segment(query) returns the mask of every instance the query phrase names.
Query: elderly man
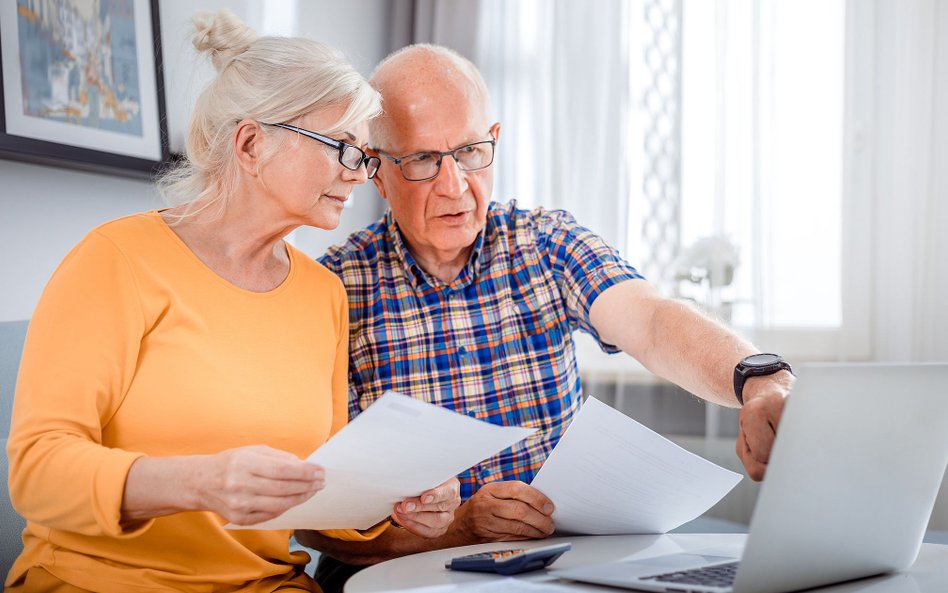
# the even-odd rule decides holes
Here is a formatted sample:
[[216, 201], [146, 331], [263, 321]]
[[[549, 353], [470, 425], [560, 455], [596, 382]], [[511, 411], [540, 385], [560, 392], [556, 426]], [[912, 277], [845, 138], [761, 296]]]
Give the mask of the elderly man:
[[614, 249], [564, 211], [526, 210], [491, 200], [493, 154], [501, 136], [501, 124], [491, 122], [487, 89], [474, 65], [446, 48], [421, 45], [400, 50], [381, 63], [370, 81], [383, 95], [384, 115], [371, 123], [372, 146], [383, 162], [374, 183], [390, 207], [382, 219], [331, 250], [320, 260], [343, 279], [350, 299], [350, 415], [358, 415], [389, 388], [489, 422], [540, 428], [534, 436], [460, 475], [462, 503], [448, 534], [428, 540], [394, 528], [368, 543], [334, 541], [311, 532], [298, 533], [300, 541], [325, 553], [316, 576], [327, 591], [335, 590], [354, 569], [346, 564], [365, 565], [413, 552], [482, 542], [546, 537], [554, 531], [551, 500], [528, 485], [580, 406], [581, 394], [572, 335], [577, 328], [590, 333], [609, 352], [625, 351], [656, 373], [708, 401], [735, 408], [743, 397], [737, 452], [752, 478], [762, 478], [792, 375], [779, 357], [744, 358], [759, 353], [752, 345], [687, 306], [661, 297]]

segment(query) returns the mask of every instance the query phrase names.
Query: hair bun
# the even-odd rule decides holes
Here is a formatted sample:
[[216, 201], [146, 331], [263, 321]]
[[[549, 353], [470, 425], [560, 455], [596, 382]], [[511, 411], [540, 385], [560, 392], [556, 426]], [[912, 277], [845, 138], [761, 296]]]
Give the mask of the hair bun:
[[236, 57], [246, 51], [257, 37], [255, 32], [230, 11], [225, 9], [214, 13], [198, 13], [193, 19], [196, 29], [192, 43], [199, 52], [209, 52], [211, 60], [216, 70], [220, 72]]

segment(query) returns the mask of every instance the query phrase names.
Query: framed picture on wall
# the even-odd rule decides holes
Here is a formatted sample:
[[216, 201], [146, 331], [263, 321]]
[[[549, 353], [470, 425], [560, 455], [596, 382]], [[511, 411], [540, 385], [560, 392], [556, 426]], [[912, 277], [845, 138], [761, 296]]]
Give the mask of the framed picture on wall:
[[139, 177], [150, 177], [168, 157], [168, 150], [157, 0], [3, 0], [0, 9], [0, 157]]

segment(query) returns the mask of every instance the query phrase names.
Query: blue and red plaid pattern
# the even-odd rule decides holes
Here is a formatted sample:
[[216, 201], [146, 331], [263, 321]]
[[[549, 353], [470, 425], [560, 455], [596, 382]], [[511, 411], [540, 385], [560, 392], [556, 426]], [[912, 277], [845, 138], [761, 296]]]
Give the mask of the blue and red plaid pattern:
[[[350, 417], [354, 417], [390, 389], [491, 423], [539, 428], [534, 435], [459, 475], [462, 498], [468, 498], [483, 484], [502, 479], [531, 482], [581, 404], [581, 390], [571, 332], [581, 328], [599, 339], [589, 320], [589, 308], [600, 293], [618, 282], [642, 277], [612, 248], [564, 211], [518, 210], [514, 202], [490, 204], [485, 230], [478, 236], [469, 262], [453, 282], [446, 284], [423, 271], [406, 248], [390, 210], [380, 221], [350, 236], [344, 245], [332, 248], [319, 260], [341, 278], [348, 292], [350, 311]], [[604, 351], [617, 352], [615, 347], [599, 342]]]

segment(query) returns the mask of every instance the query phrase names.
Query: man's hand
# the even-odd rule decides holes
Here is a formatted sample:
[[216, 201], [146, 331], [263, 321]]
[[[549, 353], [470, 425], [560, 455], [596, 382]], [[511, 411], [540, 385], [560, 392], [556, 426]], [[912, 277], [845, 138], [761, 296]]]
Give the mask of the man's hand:
[[457, 545], [499, 541], [508, 541], [547, 537], [555, 531], [552, 516], [554, 508], [552, 501], [533, 487], [519, 481], [505, 481], [486, 484], [458, 509], [450, 532], [461, 541]]
[[794, 379], [792, 374], [786, 371], [781, 371], [773, 375], [749, 378], [745, 384], [743, 392], [744, 405], [740, 412], [739, 421], [740, 427], [736, 445], [736, 451], [751, 478], [757, 482], [763, 479], [787, 396], [792, 386]]
[[427, 538], [432, 538], [441, 536], [446, 532], [454, 519], [456, 510], [460, 504], [460, 486], [457, 478], [452, 478], [442, 484], [432, 489], [422, 493], [417, 497], [404, 500], [394, 506], [392, 517], [398, 524], [415, 534]]

